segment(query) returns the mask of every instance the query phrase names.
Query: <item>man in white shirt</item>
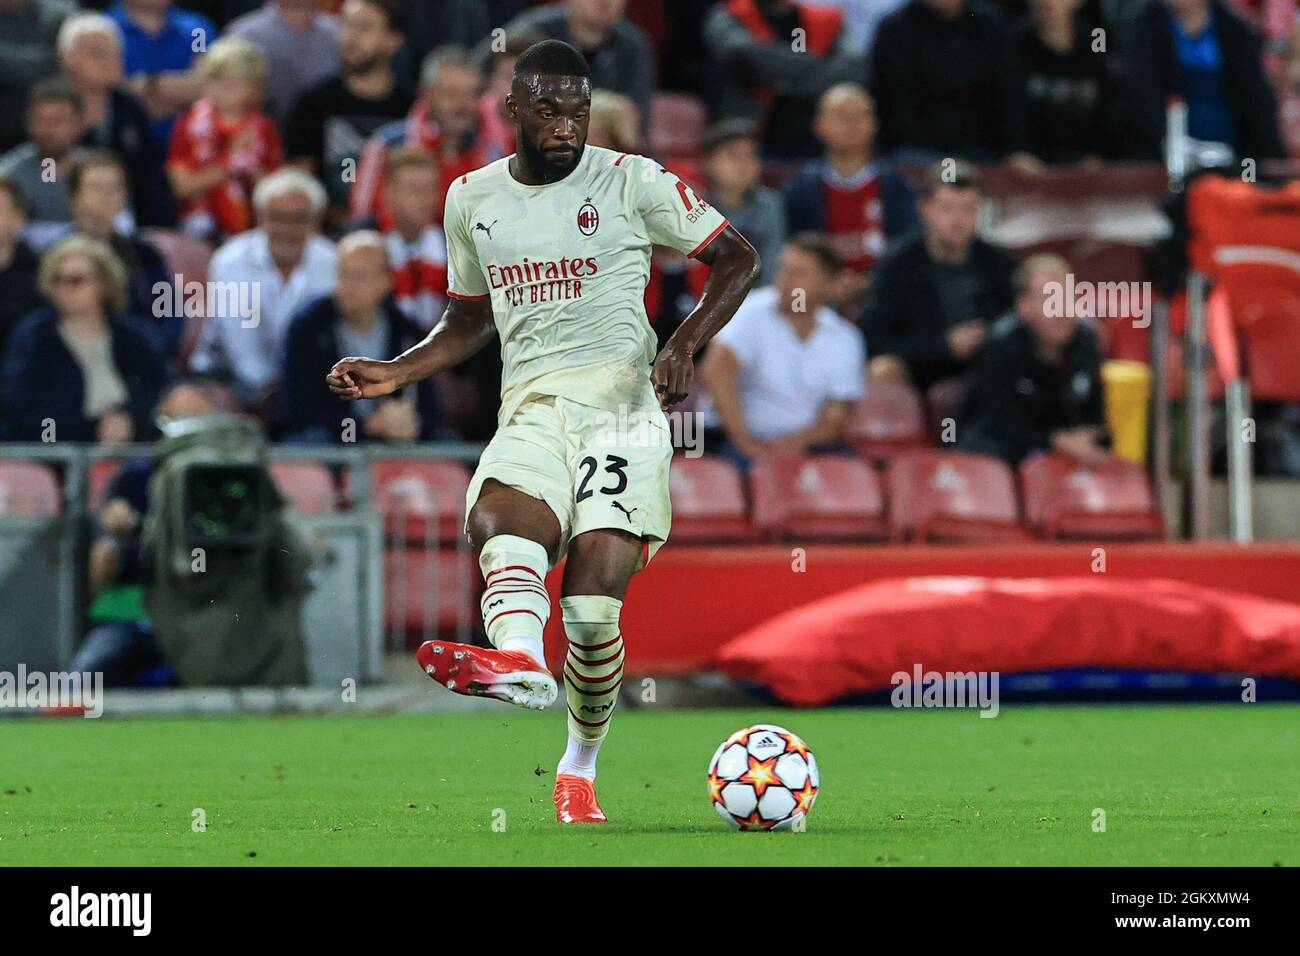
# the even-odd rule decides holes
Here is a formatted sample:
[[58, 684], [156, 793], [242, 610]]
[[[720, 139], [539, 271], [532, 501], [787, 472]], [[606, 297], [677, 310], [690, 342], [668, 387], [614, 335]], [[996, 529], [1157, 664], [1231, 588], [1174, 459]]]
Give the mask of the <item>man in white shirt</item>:
[[262, 179], [253, 193], [257, 227], [230, 239], [214, 254], [209, 269], [206, 319], [191, 365], [195, 372], [229, 375], [243, 402], [255, 408], [266, 400], [276, 382], [289, 321], [303, 305], [333, 290], [337, 275], [335, 246], [318, 233], [327, 201], [323, 187], [307, 173], [286, 167]]
[[852, 404], [862, 395], [865, 372], [865, 344], [859, 330], [824, 304], [833, 292], [842, 266], [829, 240], [815, 233], [800, 233], [792, 237], [783, 248], [774, 284], [752, 292], [731, 321], [714, 337], [700, 371], [707, 393], [703, 409], [706, 429], [720, 429], [726, 445], [718, 450], [747, 460], [777, 455], [799, 456], [838, 445], [843, 439]]

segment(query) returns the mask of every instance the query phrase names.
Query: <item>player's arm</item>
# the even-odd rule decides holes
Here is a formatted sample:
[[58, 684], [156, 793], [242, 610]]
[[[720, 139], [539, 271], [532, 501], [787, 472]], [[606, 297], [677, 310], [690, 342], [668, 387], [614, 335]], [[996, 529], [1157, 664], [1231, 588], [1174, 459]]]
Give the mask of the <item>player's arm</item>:
[[709, 266], [710, 270], [699, 302], [665, 344], [655, 361], [651, 379], [664, 409], [685, 399], [689, 393], [694, 379], [694, 355], [731, 319], [760, 274], [760, 258], [750, 243], [731, 226], [727, 226], [694, 257]]
[[346, 400], [380, 397], [453, 367], [473, 356], [490, 342], [495, 332], [490, 298], [485, 297], [469, 299], [452, 298], [437, 326], [419, 343], [393, 359], [384, 361], [349, 356], [336, 363], [325, 378], [332, 393]]

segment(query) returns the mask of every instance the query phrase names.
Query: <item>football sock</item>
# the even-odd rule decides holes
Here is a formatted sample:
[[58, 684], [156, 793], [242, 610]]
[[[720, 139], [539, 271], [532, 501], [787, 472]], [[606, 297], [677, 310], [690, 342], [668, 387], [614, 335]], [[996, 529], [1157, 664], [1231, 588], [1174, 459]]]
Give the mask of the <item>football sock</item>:
[[479, 564], [487, 586], [480, 602], [486, 631], [490, 643], [499, 650], [525, 652], [544, 667], [543, 631], [550, 614], [550, 600], [545, 588], [545, 576], [548, 566], [547, 550], [539, 543], [515, 535], [495, 535], [487, 541], [480, 552]]
[[623, 601], [602, 595], [565, 596], [560, 602], [568, 644], [564, 673], [568, 711], [568, 745], [556, 773], [570, 773], [594, 780], [596, 772], [596, 759], [616, 703], [621, 682], [624, 656], [618, 621]]

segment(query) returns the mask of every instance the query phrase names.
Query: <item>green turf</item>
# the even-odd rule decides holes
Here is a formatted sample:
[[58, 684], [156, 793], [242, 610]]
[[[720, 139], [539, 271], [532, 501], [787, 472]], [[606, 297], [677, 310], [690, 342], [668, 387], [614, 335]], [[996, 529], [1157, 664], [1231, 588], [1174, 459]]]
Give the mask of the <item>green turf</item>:
[[[623, 711], [602, 756], [600, 793], [611, 825], [560, 828], [548, 799], [564, 725], [558, 717], [512, 711], [468, 715], [152, 720], [0, 720], [0, 866], [27, 864], [308, 864], [861, 864], [1300, 865], [1300, 705], [1238, 705], [1119, 707], [1004, 707], [997, 719], [980, 719], [974, 711], [789, 710]], [[786, 725], [804, 737], [820, 760], [823, 790], [804, 833], [737, 833], [724, 828], [705, 796], [705, 765], [717, 744], [734, 729], [764, 720]], [[193, 809], [206, 811], [207, 832], [191, 832]], [[1106, 833], [1093, 832], [1093, 808], [1106, 811]]]

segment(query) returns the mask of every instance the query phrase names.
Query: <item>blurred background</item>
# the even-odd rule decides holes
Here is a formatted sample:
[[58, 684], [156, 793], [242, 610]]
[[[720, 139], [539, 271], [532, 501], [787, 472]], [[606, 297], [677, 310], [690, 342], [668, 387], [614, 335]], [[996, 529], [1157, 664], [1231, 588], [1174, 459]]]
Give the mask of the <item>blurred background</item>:
[[[1239, 674], [1300, 679], [1300, 23], [1295, 0], [718, 0], [267, 0], [0, 1], [0, 668], [101, 670], [112, 687], [318, 687], [422, 681], [407, 652], [432, 636], [481, 641], [478, 570], [461, 532], [468, 475], [495, 427], [501, 371], [497, 348], [393, 398], [344, 406], [325, 390], [324, 373], [343, 354], [392, 357], [422, 339], [446, 304], [442, 198], [455, 177], [514, 151], [503, 103], [515, 56], [543, 37], [574, 43], [593, 65], [590, 144], [653, 156], [729, 217], [763, 255], [762, 284], [699, 360], [696, 390], [671, 419], [681, 446], [672, 473], [673, 539], [633, 587], [624, 615], [630, 674], [675, 677], [684, 700], [708, 702], [735, 686], [756, 686], [792, 703], [823, 703], [877, 693], [911, 664], [979, 666], [1021, 675], [1025, 696], [1197, 696], [1240, 688]], [[661, 343], [695, 305], [707, 268], [657, 249], [644, 306]], [[780, 679], [790, 629], [846, 676], [813, 700]], [[847, 634], [875, 652], [839, 657]]]

